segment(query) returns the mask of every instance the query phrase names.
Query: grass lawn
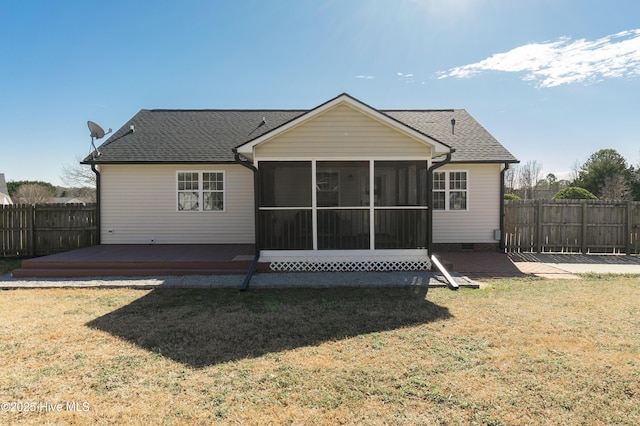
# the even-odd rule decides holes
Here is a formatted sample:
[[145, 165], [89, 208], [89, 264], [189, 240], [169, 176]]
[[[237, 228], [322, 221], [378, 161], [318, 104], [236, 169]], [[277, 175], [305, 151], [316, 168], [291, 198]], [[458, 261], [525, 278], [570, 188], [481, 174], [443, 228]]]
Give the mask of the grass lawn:
[[640, 424], [640, 278], [636, 276], [603, 277], [591, 276], [578, 280], [494, 280], [481, 290], [348, 289], [251, 291], [217, 290], [52, 289], [3, 291], [0, 295], [0, 378], [1, 424], [375, 424], [519, 425]]

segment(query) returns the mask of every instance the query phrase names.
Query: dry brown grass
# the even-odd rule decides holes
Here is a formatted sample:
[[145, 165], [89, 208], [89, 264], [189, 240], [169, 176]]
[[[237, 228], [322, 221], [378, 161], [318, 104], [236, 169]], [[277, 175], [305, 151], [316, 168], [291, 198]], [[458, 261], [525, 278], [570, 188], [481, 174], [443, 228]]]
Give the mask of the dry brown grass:
[[[369, 289], [287, 290], [238, 293], [234, 291], [90, 289], [13, 290], [0, 293], [0, 401], [38, 404], [36, 412], [2, 412], [0, 424], [452, 424], [640, 424], [640, 281], [639, 277], [591, 278], [575, 281], [521, 280], [491, 281], [486, 289], [451, 292], [447, 290]], [[89, 411], [50, 411], [39, 404], [74, 402]]]

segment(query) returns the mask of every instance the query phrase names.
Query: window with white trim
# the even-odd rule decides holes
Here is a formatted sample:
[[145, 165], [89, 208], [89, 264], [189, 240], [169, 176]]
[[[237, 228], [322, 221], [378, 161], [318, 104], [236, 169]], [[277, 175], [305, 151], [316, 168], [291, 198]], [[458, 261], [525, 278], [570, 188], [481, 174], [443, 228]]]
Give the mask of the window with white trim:
[[224, 187], [224, 172], [220, 171], [214, 171], [210, 172], [177, 172], [177, 211], [224, 211], [225, 206], [224, 203], [225, 198]]
[[340, 202], [340, 176], [338, 171], [317, 171], [316, 176], [317, 202], [318, 206], [325, 207], [332, 207], [339, 206]]
[[433, 173], [433, 210], [468, 210], [468, 173], [465, 171], [442, 171]]

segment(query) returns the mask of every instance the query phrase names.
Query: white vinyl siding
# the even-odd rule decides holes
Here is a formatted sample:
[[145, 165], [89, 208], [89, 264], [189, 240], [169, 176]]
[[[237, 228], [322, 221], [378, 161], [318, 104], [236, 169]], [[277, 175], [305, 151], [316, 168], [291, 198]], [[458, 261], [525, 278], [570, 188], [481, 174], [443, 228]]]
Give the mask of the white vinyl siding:
[[[251, 171], [239, 165], [213, 165], [209, 167], [198, 165], [192, 167], [183, 165], [101, 165], [101, 241], [105, 244], [141, 244], [150, 243], [152, 239], [157, 244], [217, 244], [254, 243], [254, 232], [253, 177]], [[187, 214], [176, 209], [176, 181], [178, 172], [211, 173], [223, 172], [225, 181], [225, 210], [213, 212], [191, 212]]]
[[[495, 243], [494, 230], [499, 229], [500, 199], [500, 176], [501, 164], [463, 164], [464, 169], [467, 173], [467, 210], [433, 210], [433, 243]], [[435, 171], [460, 171], [462, 166], [453, 164], [440, 168]]]
[[267, 141], [256, 147], [256, 158], [263, 160], [270, 159], [313, 158], [334, 158], [338, 159], [351, 158], [425, 158], [431, 156], [431, 147], [346, 105], [340, 105], [297, 127], [283, 133], [272, 140]]

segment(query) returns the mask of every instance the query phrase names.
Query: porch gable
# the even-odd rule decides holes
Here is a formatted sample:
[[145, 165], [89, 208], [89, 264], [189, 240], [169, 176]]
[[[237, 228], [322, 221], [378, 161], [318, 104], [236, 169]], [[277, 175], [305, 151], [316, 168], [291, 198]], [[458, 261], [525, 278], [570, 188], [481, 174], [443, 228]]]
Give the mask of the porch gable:
[[365, 156], [369, 158], [433, 158], [450, 152], [451, 148], [445, 144], [402, 123], [391, 117], [366, 105], [348, 95], [343, 94], [307, 113], [237, 148], [237, 152], [252, 161], [300, 158], [361, 158]]

